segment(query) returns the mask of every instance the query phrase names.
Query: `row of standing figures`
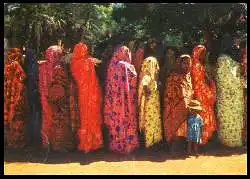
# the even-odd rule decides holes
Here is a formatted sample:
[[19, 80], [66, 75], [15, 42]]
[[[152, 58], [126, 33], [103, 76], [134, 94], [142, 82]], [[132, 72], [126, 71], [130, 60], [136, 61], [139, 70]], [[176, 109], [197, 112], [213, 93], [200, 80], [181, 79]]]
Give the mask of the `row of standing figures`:
[[[247, 141], [245, 136], [242, 140], [242, 131], [246, 131], [245, 121], [246, 117], [244, 87], [240, 71], [241, 65], [226, 54], [222, 54], [217, 61], [217, 70], [216, 83], [206, 75], [204, 65], [206, 48], [200, 44], [193, 49], [192, 56], [184, 54], [170, 63], [175, 63], [175, 68], [169, 72], [165, 72], [166, 79], [159, 88], [159, 76], [160, 68], [157, 58], [150, 56], [143, 60], [142, 49], [132, 60], [130, 49], [125, 46], [121, 46], [115, 50], [106, 70], [104, 91], [102, 92], [95, 69], [96, 64], [101, 62], [89, 55], [87, 45], [81, 42], [75, 45], [72, 54], [63, 55], [63, 48], [59, 46], [51, 46], [46, 51], [44, 60], [37, 63], [31, 50], [27, 50], [24, 63], [22, 59], [21, 49], [13, 48], [8, 51], [8, 61], [5, 65], [4, 80], [4, 109], [5, 139], [8, 147], [13, 148], [24, 147], [28, 137], [37, 140], [41, 135], [43, 145], [56, 151], [72, 150], [76, 146], [79, 151], [89, 152], [100, 148], [104, 146], [102, 126], [107, 128], [109, 149], [115, 152], [127, 154], [139, 147], [139, 134], [143, 134], [146, 148], [150, 147], [165, 139], [167, 143], [171, 145], [177, 137], [186, 137], [189, 143], [187, 152], [191, 152], [193, 143], [196, 153], [199, 145], [205, 145], [217, 130], [221, 143], [230, 147], [237, 147], [242, 146], [242, 141]], [[41, 121], [41, 130], [38, 130], [39, 121]], [[41, 116], [38, 112], [41, 105]], [[168, 69], [169, 65], [161, 67]], [[215, 113], [215, 103], [218, 108]], [[36, 101], [38, 95], [40, 100]]]

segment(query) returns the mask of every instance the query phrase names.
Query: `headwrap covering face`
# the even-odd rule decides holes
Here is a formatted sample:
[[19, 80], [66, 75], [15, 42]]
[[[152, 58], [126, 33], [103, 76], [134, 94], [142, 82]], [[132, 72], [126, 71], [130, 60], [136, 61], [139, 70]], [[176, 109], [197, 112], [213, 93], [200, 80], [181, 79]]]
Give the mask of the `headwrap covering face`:
[[125, 65], [129, 70], [132, 74], [133, 73], [136, 77], [137, 73], [135, 69], [134, 65], [130, 64], [132, 63], [131, 54], [131, 52], [129, 48], [125, 46], [120, 46], [122, 47], [118, 47], [114, 53], [113, 57], [112, 58], [110, 63], [115, 63], [115, 64], [119, 62], [120, 63], [126, 64]]
[[128, 47], [124, 46], [123, 46], [119, 48], [118, 47], [114, 54], [115, 57], [120, 60], [124, 61], [128, 63], [131, 63], [132, 62], [131, 57], [131, 52]]
[[18, 64], [22, 64], [22, 54], [20, 49], [16, 48], [11, 48], [8, 52], [7, 54], [8, 58], [8, 62], [16, 61], [20, 63]]
[[109, 139], [109, 147], [112, 151], [120, 153], [129, 153], [133, 151], [138, 146], [137, 123], [137, 100], [136, 96], [137, 76], [135, 69], [133, 65], [131, 65], [131, 52], [126, 46], [122, 46], [117, 48], [114, 54], [109, 63], [105, 85], [104, 115], [104, 124], [108, 127]]
[[[142, 66], [140, 74], [146, 75], [150, 77], [150, 79], [155, 79], [155, 83], [154, 85], [155, 89], [157, 89], [157, 85], [159, 70], [159, 65], [157, 59], [153, 57], [149, 57], [145, 59]], [[140, 75], [140, 78], [142, 78], [142, 75]]]
[[83, 42], [79, 42], [81, 43], [76, 44], [73, 51], [74, 56], [72, 56], [72, 58], [77, 59], [86, 59], [84, 58], [88, 57], [88, 47]]
[[193, 61], [194, 63], [201, 62], [200, 59], [202, 53], [205, 52], [206, 52], [206, 50], [205, 46], [201, 45], [196, 46], [193, 50], [193, 53], [192, 58], [193, 56]]
[[78, 90], [78, 99], [80, 119], [79, 123], [79, 127], [77, 130], [77, 136], [79, 140], [78, 147], [77, 145], [78, 150], [82, 151], [87, 152], [101, 148], [103, 144], [102, 133], [101, 129], [102, 121], [101, 108], [102, 100], [102, 96], [98, 78], [95, 71], [95, 65], [93, 57], [89, 56], [87, 46], [82, 42], [75, 45], [71, 61], [70, 67], [73, 78], [76, 82]]
[[[141, 132], [144, 132], [145, 144], [146, 147], [149, 147], [153, 145], [162, 140], [162, 125], [160, 109], [160, 96], [158, 88], [158, 79], [159, 69], [158, 60], [154, 57], [147, 57], [143, 62], [141, 69], [139, 80], [138, 89], [138, 95], [139, 117], [139, 128]], [[145, 90], [145, 86], [148, 91], [150, 91], [150, 94], [147, 94]]]

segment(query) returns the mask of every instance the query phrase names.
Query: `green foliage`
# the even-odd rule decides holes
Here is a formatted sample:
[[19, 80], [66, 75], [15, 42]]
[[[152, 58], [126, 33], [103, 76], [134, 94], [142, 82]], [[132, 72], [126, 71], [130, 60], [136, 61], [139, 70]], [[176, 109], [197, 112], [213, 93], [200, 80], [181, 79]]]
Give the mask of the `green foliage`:
[[219, 4], [207, 3], [111, 3], [47, 3], [39, 4], [34, 3], [30, 4], [14, 3], [4, 3], [4, 34], [9, 40], [12, 47], [20, 47], [26, 43], [36, 50], [38, 55], [48, 47], [56, 43], [58, 39], [62, 39], [66, 45], [71, 47], [82, 39], [87, 42], [90, 47], [94, 49], [100, 44], [109, 39], [107, 35], [108, 31], [117, 34], [116, 38], [120, 41], [136, 38], [140, 38], [144, 39], [149, 36], [153, 36], [160, 39], [166, 43], [173, 43], [181, 45], [194, 39], [200, 42], [202, 35], [202, 30], [207, 30], [218, 36], [222, 35], [222, 30], [225, 25], [241, 34], [246, 34], [247, 26], [246, 21], [238, 20], [241, 15], [246, 16], [247, 11], [246, 4], [240, 3], [223, 3]]
[[29, 44], [32, 48], [36, 49], [37, 53], [38, 54], [43, 51], [49, 46], [57, 43], [57, 39], [62, 39], [67, 46], [71, 46], [83, 39], [93, 47], [97, 43], [103, 39], [107, 30], [111, 31], [116, 27], [116, 23], [112, 18], [112, 11], [113, 9], [111, 5], [107, 3], [102, 4], [88, 3], [84, 4], [74, 3], [57, 3], [49, 4], [51, 3], [38, 4], [6, 3], [4, 6], [5, 14], [4, 18], [5, 30], [5, 35], [10, 41], [11, 46], [20, 47], [25, 44]]
[[[165, 39], [167, 34], [175, 37], [182, 33], [184, 43], [185, 42], [194, 39], [200, 42], [202, 34], [202, 31], [205, 30], [209, 31], [218, 36], [222, 35], [222, 28], [226, 25], [230, 28], [234, 30], [234, 32], [238, 30], [242, 33], [246, 33], [246, 22], [239, 22], [238, 20], [241, 15], [245, 16], [247, 11], [246, 4], [242, 3], [199, 3], [201, 4], [193, 3], [128, 3], [124, 3], [123, 8], [116, 8], [113, 12], [113, 16], [115, 20], [119, 23], [123, 22], [124, 26], [133, 24], [132, 25], [135, 29], [139, 28], [137, 26], [143, 27], [144, 36], [152, 36], [156, 37], [160, 39]], [[132, 34], [132, 37], [135, 38], [139, 34]], [[121, 31], [124, 29], [120, 29]]]

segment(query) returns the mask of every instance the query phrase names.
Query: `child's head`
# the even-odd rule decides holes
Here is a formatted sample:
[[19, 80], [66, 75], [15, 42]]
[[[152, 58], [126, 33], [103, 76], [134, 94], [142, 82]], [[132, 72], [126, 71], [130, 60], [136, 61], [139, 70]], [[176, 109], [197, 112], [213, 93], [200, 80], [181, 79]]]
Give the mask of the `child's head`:
[[200, 114], [201, 110], [197, 110], [195, 109], [189, 108], [189, 113], [192, 115]]
[[189, 112], [191, 114], [198, 114], [203, 110], [201, 106], [199, 101], [197, 100], [191, 100], [188, 106]]

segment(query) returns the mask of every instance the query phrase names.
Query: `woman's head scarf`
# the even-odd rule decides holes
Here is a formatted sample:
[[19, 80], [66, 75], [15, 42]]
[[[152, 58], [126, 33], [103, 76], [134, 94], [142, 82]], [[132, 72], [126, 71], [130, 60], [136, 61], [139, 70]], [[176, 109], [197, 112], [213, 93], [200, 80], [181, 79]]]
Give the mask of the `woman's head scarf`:
[[132, 61], [131, 58], [131, 52], [129, 48], [125, 46], [120, 46], [122, 47], [118, 47], [114, 53], [114, 57], [120, 61], [123, 61], [129, 63], [130, 65]]
[[7, 55], [9, 64], [10, 63], [15, 61], [18, 62], [20, 64], [22, 64], [22, 54], [20, 49], [18, 48], [12, 48], [8, 51]]
[[182, 55], [181, 54], [179, 61], [180, 59], [180, 69], [181, 73], [182, 73], [186, 74], [190, 72], [191, 70], [192, 61], [190, 56], [186, 54]]
[[207, 51], [206, 50], [205, 46], [201, 45], [196, 46], [193, 50], [192, 59], [193, 59], [193, 63], [200, 63], [200, 56], [203, 51]]
[[74, 48], [73, 52], [74, 56], [73, 54], [72, 58], [82, 59], [83, 58], [87, 58], [88, 56], [88, 48], [86, 44], [82, 42], [81, 42], [77, 44], [76, 44]]
[[154, 57], [147, 57], [144, 61], [141, 69], [141, 73], [149, 75], [151, 78], [152, 79], [156, 79], [158, 77], [159, 69], [159, 65], [157, 59]]
[[157, 89], [157, 84], [159, 71], [159, 67], [158, 60], [154, 57], [147, 57], [144, 61], [142, 65], [140, 75], [140, 79], [142, 79], [142, 75], [148, 75], [153, 82], [154, 80], [154, 88]]

